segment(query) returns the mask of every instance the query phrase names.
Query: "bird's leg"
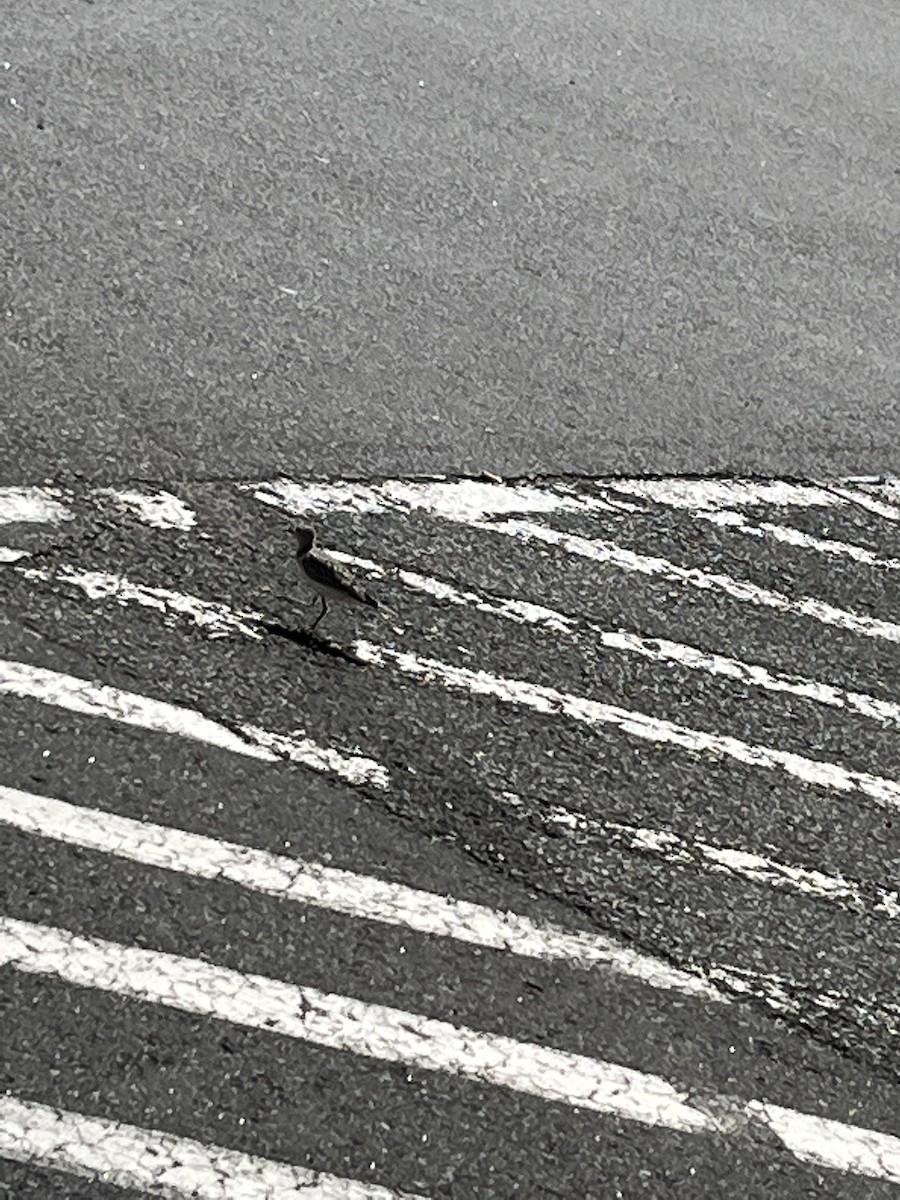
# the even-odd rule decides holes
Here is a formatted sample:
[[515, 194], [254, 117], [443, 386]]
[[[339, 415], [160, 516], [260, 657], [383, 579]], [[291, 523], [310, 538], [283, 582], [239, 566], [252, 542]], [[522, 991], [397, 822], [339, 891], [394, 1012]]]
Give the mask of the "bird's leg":
[[324, 596], [321, 596], [322, 604], [322, 611], [313, 623], [309, 631], [312, 632], [327, 612], [327, 604]]

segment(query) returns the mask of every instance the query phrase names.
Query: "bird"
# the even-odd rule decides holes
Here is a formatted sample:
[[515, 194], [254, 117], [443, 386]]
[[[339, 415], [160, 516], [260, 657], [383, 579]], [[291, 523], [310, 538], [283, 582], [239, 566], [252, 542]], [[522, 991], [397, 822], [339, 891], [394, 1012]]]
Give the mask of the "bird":
[[378, 609], [378, 603], [343, 567], [314, 553], [316, 538], [315, 531], [308, 527], [298, 527], [295, 531], [297, 542], [297, 559], [306, 583], [317, 593], [322, 602], [322, 610], [308, 631], [314, 630], [328, 610], [328, 601]]

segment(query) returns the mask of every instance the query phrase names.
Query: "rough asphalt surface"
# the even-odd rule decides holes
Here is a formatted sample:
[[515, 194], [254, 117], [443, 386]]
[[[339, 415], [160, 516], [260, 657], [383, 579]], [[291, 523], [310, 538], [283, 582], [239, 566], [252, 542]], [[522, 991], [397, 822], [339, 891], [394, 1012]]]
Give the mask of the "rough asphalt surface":
[[[204, 961], [659, 1074], [706, 1112], [759, 1100], [896, 1136], [900, 1015], [897, 993], [897, 801], [877, 802], [871, 789], [896, 775], [897, 724], [797, 693], [812, 679], [891, 706], [897, 672], [896, 565], [900, 558], [900, 510], [860, 484], [829, 508], [744, 507], [747, 524], [784, 527], [878, 556], [881, 566], [736, 530], [610, 487], [555, 485], [541, 490], [569, 506], [551, 514], [506, 514], [484, 524], [435, 515], [456, 485], [436, 489], [433, 507], [371, 502], [372, 490], [338, 490], [306, 506], [326, 546], [380, 565], [362, 573], [386, 610], [380, 619], [337, 610], [309, 637], [290, 531], [299, 509], [284, 490], [220, 482], [175, 488], [197, 522], [184, 530], [148, 527], [109, 496], [70, 494], [71, 521], [30, 531], [32, 555], [4, 567], [5, 658], [177, 704], [239, 731], [247, 723], [381, 763], [390, 782], [352, 786], [290, 762], [263, 762], [64, 706], [7, 690], [3, 782], [31, 793], [339, 867], [585, 930], [599, 930], [721, 989], [722, 1000], [686, 995], [611, 971], [521, 958], [318, 907], [299, 907], [224, 880], [206, 880], [4, 825], [4, 915], [16, 920]], [[760, 1125], [740, 1135], [690, 1133], [607, 1116], [441, 1071], [424, 1070], [138, 1000], [11, 965], [4, 970], [4, 1084], [19, 1098], [167, 1132], [402, 1190], [443, 1197], [896, 1196], [896, 1185], [799, 1161]], [[603, 646], [600, 631], [629, 631], [762, 664], [792, 692]], [[813, 595], [836, 611], [885, 620], [872, 636], [726, 594], [725, 586], [673, 580], [662, 560], [798, 600]], [[101, 1195], [31, 1165], [4, 1164], [11, 1195]], [[865, 775], [846, 787], [733, 749], [737, 745], [778, 749]], [[673, 743], [666, 725], [647, 731], [640, 714], [732, 740], [724, 750]], [[504, 600], [539, 603], [570, 619], [562, 631], [540, 616], [512, 620]], [[512, 518], [580, 540], [555, 544], [509, 533]], [[586, 725], [577, 697], [631, 714]], [[587, 560], [571, 547], [616, 545], [619, 565]], [[467, 595], [464, 604], [429, 594], [414, 579], [436, 580]], [[561, 696], [539, 711], [523, 700], [530, 682]], [[243, 615], [244, 629], [212, 625], [212, 613]], [[518, 681], [526, 692], [491, 693], [487, 680]], [[212, 606], [199, 624], [184, 597], [202, 597]], [[512, 489], [481, 485], [491, 504]]]
[[[733, 504], [725, 524], [575, 477], [681, 473], [831, 478], [898, 470], [898, 8], [889, 2], [575, 2], [212, 0], [0, 0], [0, 485], [58, 483], [72, 519], [2, 525], [0, 786], [0, 1199], [90, 1198], [165, 1195], [378, 1198], [412, 1192], [445, 1200], [897, 1196], [900, 1178], [898, 953], [898, 495], [859, 485], [833, 505]], [[596, 502], [467, 523], [415, 504], [311, 506], [324, 545], [370, 562], [359, 570], [385, 606], [379, 619], [338, 611], [307, 636], [283, 494], [243, 487], [251, 479], [363, 479], [486, 470]], [[195, 525], [154, 527], [96, 485], [165, 486], [196, 514]], [[286, 859], [349, 871], [332, 899], [303, 904], [280, 893]], [[478, 939], [505, 910], [536, 922], [532, 943], [570, 946], [553, 958]], [[365, 904], [374, 880], [415, 888], [425, 927], [406, 923]], [[578, 1101], [579, 1062], [614, 1066], [601, 1113]], [[253, 976], [288, 990], [280, 1026], [254, 993], [243, 1009], [232, 990]], [[450, 933], [435, 928], [434, 895], [487, 906]], [[236, 973], [197, 991], [214, 1010], [192, 1011], [182, 971]], [[211, 719], [204, 736], [166, 729], [152, 700], [177, 705], [178, 720]], [[153, 847], [155, 836], [193, 847], [210, 876]], [[280, 739], [270, 761], [252, 757], [247, 723]], [[218, 872], [223, 842], [250, 849], [235, 876]], [[606, 947], [586, 966], [563, 933]], [[137, 947], [152, 957], [135, 975], [113, 965]], [[459, 1029], [458, 1065], [434, 1065]], [[566, 1068], [552, 1073], [533, 1047], [554, 1049]], [[200, 1190], [197, 1155], [217, 1155]], [[347, 783], [362, 756], [376, 772]]]
[[4, 1], [0, 21], [1, 365], [6, 413], [0, 435], [6, 482], [28, 482], [76, 469], [95, 479], [448, 472], [746, 472], [798, 476], [895, 471], [900, 388], [898, 316], [900, 16], [892, 0], [723, 3], [717, 0], [598, 2], [378, 2], [103, 0]]

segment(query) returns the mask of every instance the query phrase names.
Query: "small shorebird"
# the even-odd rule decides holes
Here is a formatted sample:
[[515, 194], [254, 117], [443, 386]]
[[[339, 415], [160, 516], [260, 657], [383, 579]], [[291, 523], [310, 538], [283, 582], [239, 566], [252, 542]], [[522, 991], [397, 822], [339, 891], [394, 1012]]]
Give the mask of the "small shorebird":
[[343, 567], [314, 553], [315, 531], [307, 526], [296, 529], [298, 562], [306, 583], [318, 594], [322, 602], [322, 610], [310, 628], [310, 633], [328, 611], [328, 602], [340, 603], [378, 608], [377, 601], [360, 586]]

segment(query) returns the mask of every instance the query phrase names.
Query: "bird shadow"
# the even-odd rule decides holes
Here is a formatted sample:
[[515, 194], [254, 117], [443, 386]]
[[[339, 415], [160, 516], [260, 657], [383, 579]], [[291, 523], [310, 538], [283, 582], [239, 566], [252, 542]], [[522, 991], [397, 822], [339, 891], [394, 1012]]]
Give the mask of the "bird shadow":
[[293, 628], [276, 621], [267, 620], [260, 622], [260, 626], [270, 635], [281, 638], [294, 644], [358, 666], [365, 665], [362, 661], [342, 647], [318, 635], [313, 631], [301, 628]]

